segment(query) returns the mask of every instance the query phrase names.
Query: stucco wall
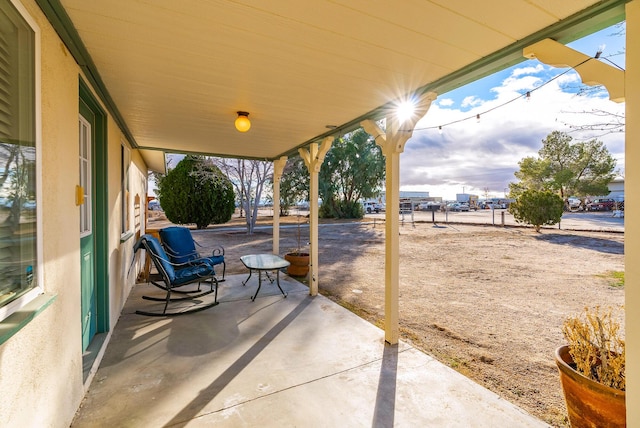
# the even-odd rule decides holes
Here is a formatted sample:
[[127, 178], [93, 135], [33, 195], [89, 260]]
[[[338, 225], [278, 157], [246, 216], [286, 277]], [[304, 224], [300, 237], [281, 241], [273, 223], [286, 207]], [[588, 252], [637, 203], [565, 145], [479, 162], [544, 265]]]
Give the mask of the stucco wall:
[[121, 206], [124, 196], [120, 190], [121, 186], [119, 158], [120, 159], [121, 142], [125, 139], [116, 124], [110, 119], [108, 132], [109, 138], [109, 207], [113, 207], [109, 221], [109, 275], [111, 284], [110, 295], [110, 322], [113, 329], [115, 325], [141, 266], [139, 253], [136, 259], [136, 263], [130, 268], [133, 258], [132, 248], [135, 241], [134, 197], [140, 195], [140, 222], [144, 224], [144, 217], [146, 213], [146, 186], [147, 174], [146, 166], [137, 150], [131, 150], [131, 161], [129, 169], [129, 210], [131, 234], [123, 240], [121, 233]]
[[[48, 293], [58, 294], [56, 300], [38, 316], [0, 347], [0, 425], [22, 427], [68, 427], [84, 395], [82, 359], [80, 296], [79, 210], [75, 204], [74, 192], [78, 179], [78, 129], [79, 81], [81, 70], [33, 0], [22, 0], [23, 5], [39, 25], [41, 33], [42, 135], [42, 199], [38, 201], [38, 209], [43, 211], [42, 232], [44, 289]], [[123, 304], [132, 286], [136, 271], [127, 276], [134, 238], [121, 242], [120, 223], [120, 149], [122, 134], [113, 120], [109, 117], [107, 126], [108, 142], [108, 237], [110, 316], [111, 330], [116, 323]], [[143, 200], [145, 167], [140, 157], [133, 150], [131, 170], [131, 194], [140, 193]]]

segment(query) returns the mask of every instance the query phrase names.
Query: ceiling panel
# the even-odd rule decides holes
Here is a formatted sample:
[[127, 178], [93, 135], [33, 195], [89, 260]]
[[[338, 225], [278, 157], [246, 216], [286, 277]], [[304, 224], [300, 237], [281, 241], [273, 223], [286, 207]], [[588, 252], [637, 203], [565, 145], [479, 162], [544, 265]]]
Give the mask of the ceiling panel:
[[[248, 1], [202, 0], [163, 1], [131, 0], [60, 0], [91, 57], [106, 87], [131, 134], [132, 143], [140, 147], [272, 159], [327, 132], [327, 125], [343, 126], [403, 95], [436, 81], [599, 2], [584, 0], [551, 1], [517, 0], [405, 0], [401, 2], [374, 0], [297, 1], [293, 0]], [[243, 135], [232, 127], [238, 110], [249, 111], [252, 129]]]

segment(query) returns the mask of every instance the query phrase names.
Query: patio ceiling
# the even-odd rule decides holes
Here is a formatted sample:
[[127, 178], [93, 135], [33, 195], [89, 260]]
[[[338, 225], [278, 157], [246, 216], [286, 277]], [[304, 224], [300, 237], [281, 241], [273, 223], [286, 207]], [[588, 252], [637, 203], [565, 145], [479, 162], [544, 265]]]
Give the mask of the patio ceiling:
[[[37, 0], [93, 83], [102, 87], [102, 96], [135, 147], [168, 151], [204, 153], [235, 157], [274, 159], [329, 134], [352, 129], [363, 117], [379, 117], [397, 99], [415, 90], [434, 91], [440, 94], [522, 59], [522, 47], [549, 36], [564, 43], [623, 19], [625, 1], [564, 0], [456, 0], [408, 0], [401, 2], [361, 0], [312, 1], [282, 0], [257, 1], [169, 0]], [[250, 112], [251, 131], [240, 134], [233, 125], [238, 110]]]

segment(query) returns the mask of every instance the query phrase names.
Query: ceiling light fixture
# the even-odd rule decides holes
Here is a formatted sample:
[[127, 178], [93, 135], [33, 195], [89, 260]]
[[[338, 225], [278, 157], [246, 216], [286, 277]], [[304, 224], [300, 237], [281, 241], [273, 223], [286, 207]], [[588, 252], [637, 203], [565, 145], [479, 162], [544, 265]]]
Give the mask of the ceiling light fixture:
[[237, 111], [238, 116], [235, 121], [235, 125], [236, 129], [240, 132], [246, 132], [250, 129], [251, 125], [251, 123], [248, 117], [249, 113], [247, 112], [241, 111]]

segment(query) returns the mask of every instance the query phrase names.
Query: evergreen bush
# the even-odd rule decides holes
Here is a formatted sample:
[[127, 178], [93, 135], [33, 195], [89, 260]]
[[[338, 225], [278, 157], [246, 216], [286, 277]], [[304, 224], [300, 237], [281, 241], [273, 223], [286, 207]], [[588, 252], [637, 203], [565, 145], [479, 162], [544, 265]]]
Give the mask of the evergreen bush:
[[157, 192], [160, 204], [163, 208], [168, 220], [177, 224], [195, 224], [199, 230], [205, 228], [210, 224], [220, 224], [229, 221], [235, 209], [235, 196], [231, 182], [218, 168], [201, 156], [188, 155], [173, 169], [159, 179]]

